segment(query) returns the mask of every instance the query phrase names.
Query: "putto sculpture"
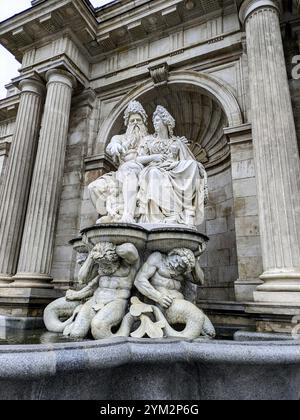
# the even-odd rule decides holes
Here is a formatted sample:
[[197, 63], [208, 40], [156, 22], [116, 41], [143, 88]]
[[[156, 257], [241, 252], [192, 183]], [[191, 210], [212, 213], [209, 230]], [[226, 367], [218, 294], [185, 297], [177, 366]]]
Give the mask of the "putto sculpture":
[[48, 330], [81, 340], [91, 335], [95, 340], [120, 336], [141, 338], [145, 337], [154, 338], [172, 337], [194, 339], [201, 337], [215, 338], [215, 331], [211, 322], [187, 291], [204, 283], [204, 274], [200, 266], [199, 257], [205, 250], [207, 238], [197, 232], [196, 226], [204, 221], [204, 207], [207, 197], [207, 174], [202, 164], [196, 161], [188, 146], [188, 139], [174, 136], [175, 120], [164, 107], [158, 106], [153, 116], [154, 135], [149, 135], [147, 127], [148, 116], [142, 105], [137, 100], [129, 103], [124, 115], [126, 134], [114, 136], [107, 147], [107, 153], [113, 158], [118, 171], [106, 174], [89, 185], [90, 198], [99, 215], [96, 225], [82, 232], [78, 249], [80, 265], [77, 290], [68, 290], [65, 297], [55, 301], [46, 308], [44, 315], [45, 324]]

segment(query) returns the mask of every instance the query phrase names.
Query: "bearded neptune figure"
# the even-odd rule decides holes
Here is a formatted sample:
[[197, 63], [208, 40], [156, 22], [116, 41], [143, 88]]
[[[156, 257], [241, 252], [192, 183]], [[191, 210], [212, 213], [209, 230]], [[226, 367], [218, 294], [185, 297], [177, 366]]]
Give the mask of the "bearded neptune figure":
[[[136, 101], [131, 101], [125, 112], [124, 119], [127, 130], [125, 134], [114, 136], [107, 147], [107, 153], [112, 156], [113, 160], [119, 167], [118, 172], [105, 175], [89, 185], [90, 196], [93, 203], [99, 214], [105, 215], [98, 223], [112, 222], [136, 223], [136, 215], [137, 197], [139, 181], [139, 175], [144, 166], [139, 162], [138, 151], [141, 146], [143, 140], [148, 133], [147, 128], [147, 115], [144, 109], [140, 103]], [[111, 212], [111, 206], [107, 199], [111, 200], [112, 192], [115, 199], [115, 208]], [[110, 217], [108, 220], [106, 214]]]
[[47, 330], [75, 338], [85, 338], [91, 335], [96, 339], [124, 336], [157, 338], [172, 337], [196, 339], [202, 336], [213, 338], [216, 332], [210, 321], [195, 304], [190, 292], [204, 281], [204, 274], [199, 263], [199, 257], [205, 249], [206, 238], [195, 229], [204, 219], [204, 206], [207, 196], [207, 174], [201, 163], [197, 162], [190, 150], [186, 138], [174, 136], [175, 120], [164, 107], [158, 106], [153, 116], [154, 135], [149, 135], [147, 128], [148, 117], [142, 105], [137, 100], [129, 103], [124, 116], [126, 134], [113, 136], [106, 150], [113, 159], [118, 169], [101, 177], [89, 185], [90, 198], [100, 216], [96, 226], [85, 229], [75, 241], [79, 243], [76, 250], [87, 254], [78, 273], [78, 290], [68, 290], [65, 297], [50, 304], [45, 311], [44, 318]]

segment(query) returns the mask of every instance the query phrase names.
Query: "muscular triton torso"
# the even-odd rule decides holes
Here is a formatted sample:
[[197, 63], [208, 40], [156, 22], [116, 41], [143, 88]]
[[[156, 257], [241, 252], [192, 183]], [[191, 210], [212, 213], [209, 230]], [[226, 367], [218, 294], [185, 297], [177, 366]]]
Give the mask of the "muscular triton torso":
[[172, 274], [171, 274], [170, 270], [164, 262], [161, 266], [159, 266], [157, 271], [151, 279], [151, 283], [156, 290], [163, 294], [167, 294], [174, 299], [183, 299], [184, 297], [181, 291], [183, 286], [184, 278], [182, 277], [172, 278]]
[[[98, 265], [94, 258], [97, 257], [97, 253], [90, 252], [89, 256], [79, 272], [79, 282], [87, 285], [79, 291], [68, 291], [66, 296], [68, 300], [84, 300], [92, 298], [94, 304], [106, 304], [116, 300], [129, 300], [130, 294], [139, 265], [140, 261], [138, 252], [132, 244], [125, 244], [117, 247], [116, 252], [120, 258], [119, 262], [112, 262], [106, 261], [107, 269], [101, 268], [101, 264]], [[116, 266], [117, 263], [116, 271], [113, 271]]]
[[134, 280], [137, 269], [137, 267], [128, 265], [125, 263], [120, 266], [120, 268], [111, 276], [99, 274], [99, 278], [98, 287], [94, 295], [95, 302], [108, 302], [117, 299], [129, 299], [131, 290]]

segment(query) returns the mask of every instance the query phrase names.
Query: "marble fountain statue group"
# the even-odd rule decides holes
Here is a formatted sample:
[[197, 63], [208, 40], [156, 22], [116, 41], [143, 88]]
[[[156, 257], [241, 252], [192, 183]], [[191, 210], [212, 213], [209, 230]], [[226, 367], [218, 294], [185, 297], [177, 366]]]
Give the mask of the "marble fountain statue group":
[[207, 174], [202, 164], [197, 162], [189, 148], [187, 138], [174, 136], [175, 120], [164, 107], [158, 106], [153, 116], [154, 135], [148, 133], [148, 116], [142, 105], [136, 101], [131, 101], [125, 111], [124, 118], [127, 133], [114, 136], [107, 147], [107, 152], [115, 162], [118, 171], [106, 174], [89, 185], [90, 197], [100, 217], [95, 225], [82, 231], [81, 236], [71, 241], [78, 255], [79, 272], [77, 290], [67, 290], [66, 296], [51, 303], [44, 311], [44, 320], [47, 330], [81, 340], [92, 335], [96, 340], [114, 337], [155, 338], [172, 337], [194, 339], [201, 337], [215, 338], [215, 331], [213, 325], [201, 309], [196, 306], [197, 285], [203, 284], [204, 274], [199, 262], [200, 255], [205, 251], [208, 238], [197, 231], [197, 227], [204, 221], [204, 208], [207, 197]]

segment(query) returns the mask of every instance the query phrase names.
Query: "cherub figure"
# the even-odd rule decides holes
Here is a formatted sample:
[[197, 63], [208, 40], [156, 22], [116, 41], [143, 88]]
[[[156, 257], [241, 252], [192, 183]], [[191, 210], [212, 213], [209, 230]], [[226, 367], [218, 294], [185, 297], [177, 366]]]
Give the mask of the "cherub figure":
[[106, 200], [106, 210], [107, 214], [99, 219], [96, 223], [117, 223], [121, 221], [124, 210], [124, 203], [122, 197], [122, 193], [117, 183], [112, 182], [107, 185], [105, 193], [107, 197]]

